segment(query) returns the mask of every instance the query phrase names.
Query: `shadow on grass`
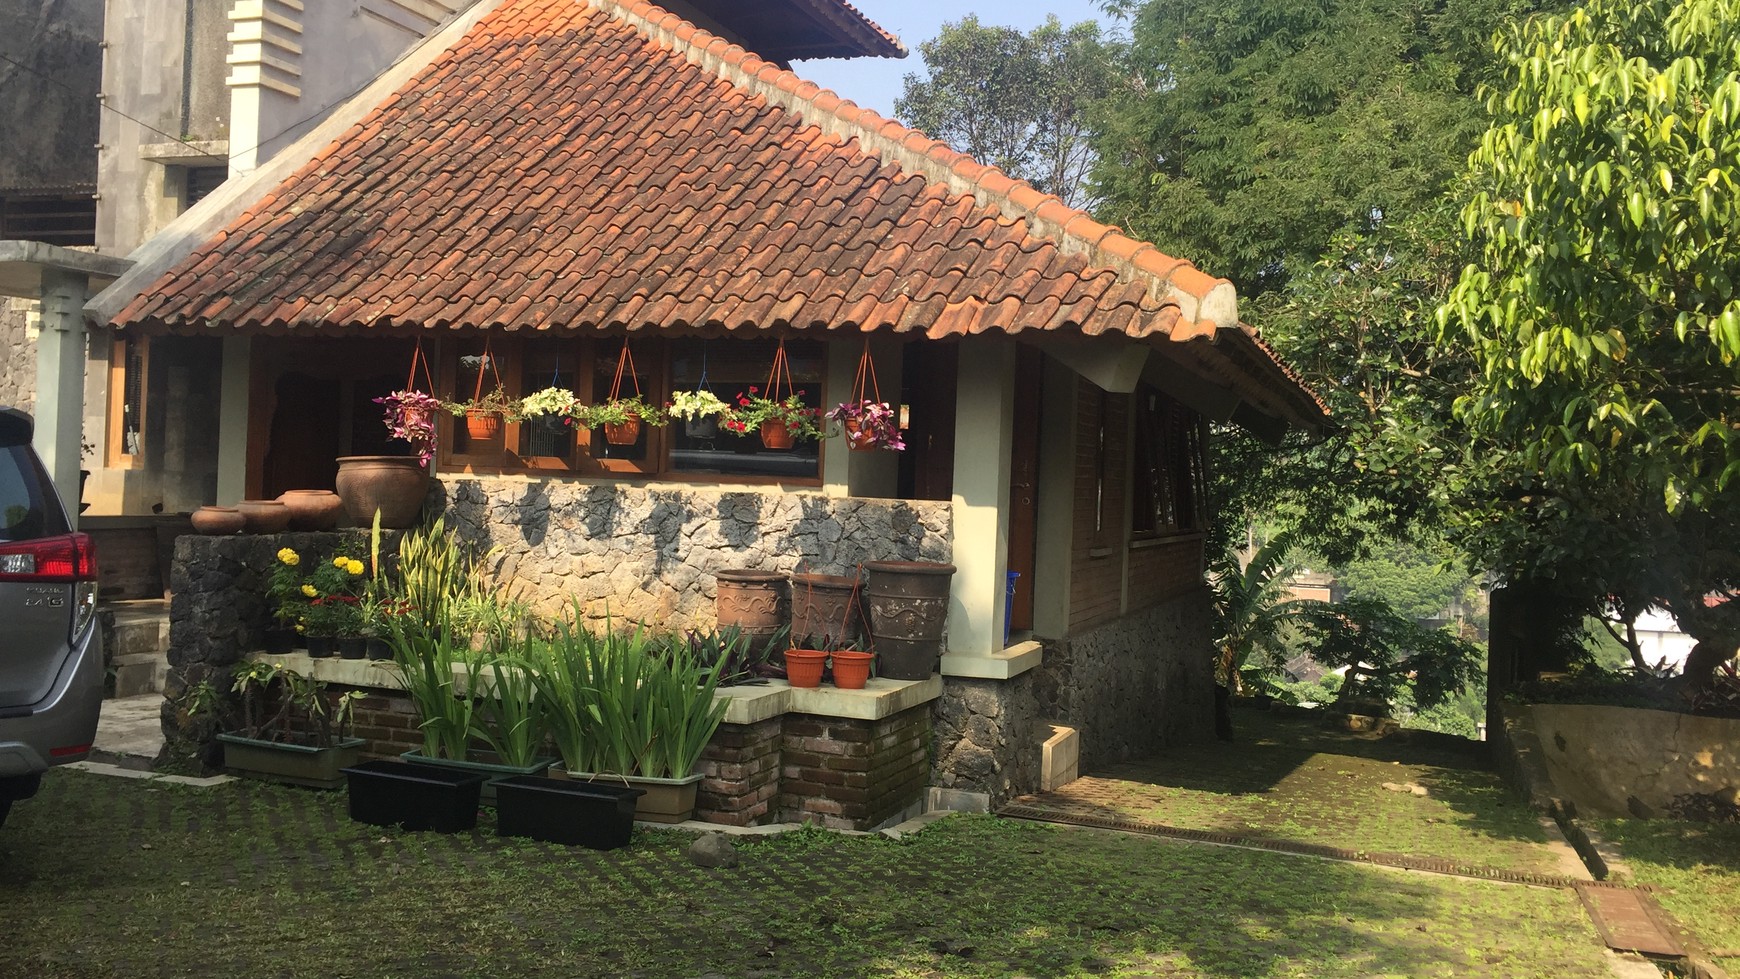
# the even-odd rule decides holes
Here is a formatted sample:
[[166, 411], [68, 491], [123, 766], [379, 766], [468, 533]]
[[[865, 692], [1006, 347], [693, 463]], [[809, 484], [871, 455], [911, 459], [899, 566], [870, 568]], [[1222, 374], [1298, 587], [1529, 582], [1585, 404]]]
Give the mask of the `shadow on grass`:
[[1123, 974], [1214, 976], [1602, 975], [1594, 941], [1572, 895], [1250, 852], [975, 817], [951, 818], [901, 842], [808, 831], [740, 844], [741, 866], [709, 872], [688, 863], [684, 833], [638, 831], [632, 848], [605, 853], [496, 838], [487, 812], [476, 834], [408, 834], [349, 822], [343, 797], [240, 783], [202, 792], [58, 772], [0, 834], [0, 904], [9, 910], [9, 940], [0, 944], [0, 975], [53, 979], [101, 976], [267, 975], [379, 979], [401, 976], [1079, 976]]

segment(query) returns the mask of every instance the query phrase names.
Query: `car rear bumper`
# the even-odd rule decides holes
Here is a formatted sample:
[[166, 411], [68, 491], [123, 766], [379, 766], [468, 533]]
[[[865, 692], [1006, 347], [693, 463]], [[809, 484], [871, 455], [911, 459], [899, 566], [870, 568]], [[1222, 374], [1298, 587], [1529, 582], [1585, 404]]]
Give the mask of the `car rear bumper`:
[[0, 778], [41, 772], [50, 766], [85, 760], [93, 743], [103, 698], [104, 665], [100, 630], [93, 624], [83, 641], [72, 650], [46, 697], [28, 708], [0, 710]]

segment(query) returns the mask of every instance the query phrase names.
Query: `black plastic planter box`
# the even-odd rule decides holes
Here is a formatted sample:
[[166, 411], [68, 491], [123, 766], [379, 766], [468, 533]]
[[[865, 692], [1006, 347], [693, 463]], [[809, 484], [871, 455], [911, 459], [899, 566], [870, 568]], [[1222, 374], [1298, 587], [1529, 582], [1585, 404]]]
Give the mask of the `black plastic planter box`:
[[498, 835], [530, 837], [535, 840], [607, 850], [628, 845], [632, 833], [636, 803], [644, 790], [624, 786], [529, 776], [515, 776], [496, 781]]
[[350, 816], [353, 820], [378, 825], [401, 825], [408, 830], [430, 830], [449, 833], [475, 829], [481, 787], [486, 779], [485, 775], [389, 760], [375, 760], [344, 769], [348, 782]]

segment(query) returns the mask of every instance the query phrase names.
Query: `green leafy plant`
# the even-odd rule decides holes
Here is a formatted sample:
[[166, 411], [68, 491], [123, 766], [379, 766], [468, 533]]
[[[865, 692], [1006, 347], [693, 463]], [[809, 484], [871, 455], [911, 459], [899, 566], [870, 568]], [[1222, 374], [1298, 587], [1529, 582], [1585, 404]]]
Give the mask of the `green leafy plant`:
[[629, 397], [612, 399], [596, 405], [576, 408], [572, 416], [577, 424], [583, 427], [623, 424], [637, 418], [646, 425], [661, 426], [667, 423], [668, 415], [664, 408], [650, 404], [639, 393]]
[[267, 597], [274, 604], [273, 615], [281, 627], [292, 627], [304, 617], [310, 598], [303, 591], [305, 575], [300, 554], [292, 548], [285, 547], [276, 552], [274, 565], [267, 579]]
[[446, 529], [443, 518], [438, 518], [427, 526], [409, 531], [400, 540], [398, 560], [398, 580], [392, 596], [403, 601], [408, 615], [424, 632], [433, 632], [451, 620], [453, 606], [462, 601], [473, 599], [486, 591], [476, 569], [476, 562], [453, 534]]
[[573, 392], [563, 388], [551, 386], [540, 390], [520, 400], [517, 411], [520, 418], [530, 418], [550, 416], [564, 417], [569, 416], [580, 406]]
[[[479, 663], [466, 649], [455, 645], [447, 630], [439, 621], [434, 628], [422, 628], [412, 623], [396, 624], [390, 641], [405, 689], [418, 716], [426, 756], [462, 759], [466, 757], [470, 737], [474, 729], [477, 700], [468, 693], [479, 686]], [[463, 669], [466, 682], [462, 696], [455, 672], [456, 667]]]
[[482, 676], [476, 679], [468, 693], [475, 701], [471, 734], [487, 743], [504, 765], [530, 766], [540, 755], [548, 733], [546, 701], [539, 695], [534, 663], [529, 659], [516, 656], [495, 655], [485, 656], [473, 652], [467, 659], [483, 663]]
[[472, 398], [458, 401], [443, 401], [440, 406], [458, 418], [470, 413], [497, 414], [511, 420], [518, 420], [520, 401], [509, 395], [503, 388], [499, 386], [489, 391], [481, 393]]
[[[325, 683], [279, 664], [262, 660], [238, 662], [233, 671], [232, 693], [237, 694], [233, 714], [223, 721], [234, 733], [247, 738], [323, 748], [332, 747], [347, 737], [353, 718], [354, 704], [365, 695], [356, 690], [329, 697]], [[202, 698], [189, 708], [190, 715], [215, 708], [215, 700]]]
[[783, 423], [794, 440], [818, 440], [823, 434], [820, 410], [807, 405], [803, 399], [806, 392], [798, 391], [778, 400], [763, 396], [758, 386], [749, 386], [747, 393], [740, 393], [729, 416], [720, 423], [725, 430], [744, 435], [753, 433], [769, 422]]
[[690, 391], [680, 391], [673, 394], [667, 411], [672, 417], [687, 421], [705, 418], [723, 418], [731, 414], [731, 407], [710, 390], [702, 389]]

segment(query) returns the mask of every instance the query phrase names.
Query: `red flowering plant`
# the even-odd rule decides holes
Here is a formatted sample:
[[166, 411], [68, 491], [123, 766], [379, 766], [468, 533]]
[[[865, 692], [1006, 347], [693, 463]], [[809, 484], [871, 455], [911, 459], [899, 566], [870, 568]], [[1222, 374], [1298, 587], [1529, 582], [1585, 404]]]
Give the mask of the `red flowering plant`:
[[427, 467], [434, 454], [437, 442], [435, 423], [435, 412], [443, 408], [443, 403], [431, 395], [416, 390], [400, 390], [373, 401], [385, 406], [384, 423], [391, 437], [407, 441], [418, 454], [420, 464]]
[[868, 400], [842, 402], [826, 416], [842, 423], [847, 441], [852, 448], [865, 449], [875, 448], [899, 451], [905, 448], [899, 423], [899, 412], [887, 403]]
[[719, 423], [722, 429], [741, 435], [753, 434], [766, 422], [782, 422], [793, 439], [819, 439], [822, 434], [820, 410], [804, 404], [805, 391], [799, 390], [782, 399], [774, 399], [763, 396], [759, 387], [749, 386], [747, 393], [738, 393], [732, 412]]

